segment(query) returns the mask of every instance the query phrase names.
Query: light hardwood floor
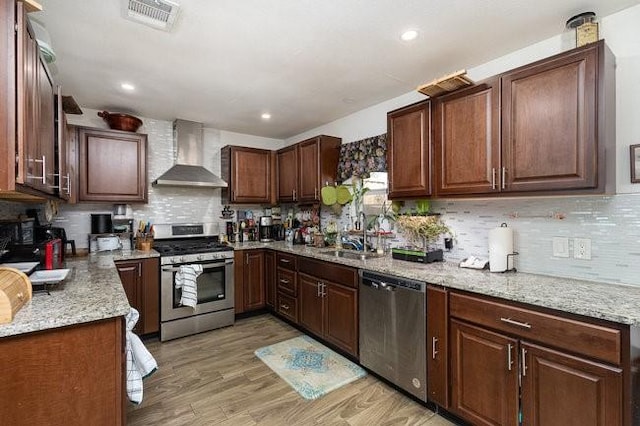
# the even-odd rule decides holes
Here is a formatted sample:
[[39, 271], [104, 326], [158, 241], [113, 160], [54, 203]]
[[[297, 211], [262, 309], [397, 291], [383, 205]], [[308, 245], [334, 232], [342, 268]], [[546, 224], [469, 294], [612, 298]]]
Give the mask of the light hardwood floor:
[[129, 425], [231, 425], [235, 426], [248, 425], [414, 425], [445, 426], [451, 423], [370, 375], [336, 390], [314, 401], [306, 401], [253, 354], [256, 349], [297, 336], [299, 331], [269, 314], [237, 321], [234, 326], [163, 343], [155, 341], [145, 343], [158, 362], [160, 369], [144, 381], [144, 401], [137, 407], [129, 403], [127, 418]]

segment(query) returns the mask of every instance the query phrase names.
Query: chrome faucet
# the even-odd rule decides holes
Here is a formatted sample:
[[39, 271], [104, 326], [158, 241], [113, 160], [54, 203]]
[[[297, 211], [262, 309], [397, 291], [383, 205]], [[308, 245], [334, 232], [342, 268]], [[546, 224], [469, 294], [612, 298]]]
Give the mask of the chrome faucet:
[[367, 229], [366, 218], [366, 214], [362, 211], [361, 210], [358, 216], [358, 219], [362, 218], [362, 220], [361, 225], [363, 234], [362, 235], [362, 250], [366, 252], [367, 241], [367, 237], [366, 233]]

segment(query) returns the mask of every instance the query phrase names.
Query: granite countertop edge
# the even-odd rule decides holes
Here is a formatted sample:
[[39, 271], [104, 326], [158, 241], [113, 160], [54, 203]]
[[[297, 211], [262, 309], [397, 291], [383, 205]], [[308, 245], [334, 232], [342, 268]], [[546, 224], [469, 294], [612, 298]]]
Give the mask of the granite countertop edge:
[[154, 253], [133, 251], [125, 254], [118, 252], [94, 254], [84, 257], [67, 260], [65, 267], [70, 269], [69, 276], [61, 283], [51, 288], [48, 295], [45, 291], [34, 291], [32, 299], [19, 310], [11, 323], [0, 324], [0, 338], [15, 336], [19, 335], [125, 316], [131, 310], [114, 262], [120, 260], [138, 259], [157, 257]]
[[383, 257], [364, 260], [355, 260], [319, 253], [330, 251], [329, 248], [320, 249], [301, 245], [289, 245], [283, 242], [265, 243], [249, 242], [231, 245], [236, 250], [269, 249], [349, 266], [359, 269], [388, 274], [421, 281], [440, 286], [527, 304], [573, 314], [634, 326], [640, 326], [640, 286], [606, 283], [518, 272], [512, 273], [492, 273], [486, 270], [476, 270], [459, 268], [456, 262], [439, 262], [428, 264], [416, 263], [393, 259], [390, 254]]

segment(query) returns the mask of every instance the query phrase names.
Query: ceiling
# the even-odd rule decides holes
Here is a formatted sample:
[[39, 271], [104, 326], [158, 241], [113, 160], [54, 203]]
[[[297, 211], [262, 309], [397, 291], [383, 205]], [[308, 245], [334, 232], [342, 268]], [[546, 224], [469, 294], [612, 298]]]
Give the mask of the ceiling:
[[[380, 102], [412, 91], [418, 85], [458, 69], [470, 68], [562, 32], [566, 19], [578, 13], [591, 10], [602, 17], [636, 4], [639, 0], [349, 0], [176, 0], [182, 7], [173, 31], [165, 32], [122, 18], [122, 0], [41, 0], [45, 10], [31, 15], [48, 29], [57, 59], [51, 67], [57, 82], [63, 85], [63, 93], [73, 95], [81, 106], [168, 120], [179, 118], [203, 122], [208, 127], [279, 139], [287, 138]], [[409, 28], [418, 29], [419, 37], [411, 43], [400, 40], [399, 34]], [[135, 85], [135, 90], [127, 93], [120, 86], [124, 81]], [[259, 116], [268, 111], [272, 117], [267, 122]]]

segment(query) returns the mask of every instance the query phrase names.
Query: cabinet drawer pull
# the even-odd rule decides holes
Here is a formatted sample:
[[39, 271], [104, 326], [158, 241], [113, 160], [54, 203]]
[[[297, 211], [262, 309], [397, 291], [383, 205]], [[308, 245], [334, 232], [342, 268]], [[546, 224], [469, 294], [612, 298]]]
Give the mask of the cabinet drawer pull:
[[286, 263], [286, 264], [290, 263], [290, 260], [282, 258], [280, 260], [281, 263]]
[[508, 370], [511, 371], [512, 369], [513, 362], [512, 357], [512, 352], [513, 346], [512, 344], [508, 344], [507, 347], [508, 350], [507, 357]]
[[496, 189], [495, 180], [495, 175], [496, 171], [495, 168], [492, 168], [491, 186], [491, 187], [494, 191]]
[[522, 367], [522, 376], [525, 377], [526, 375], [527, 366], [526, 365], [526, 358], [527, 352], [525, 348], [523, 348], [525, 347], [521, 348]]
[[280, 283], [285, 284], [289, 284], [290, 282], [289, 280], [285, 279], [280, 279], [280, 281], [279, 279]]
[[512, 318], [506, 318], [502, 317], [499, 319], [503, 322], [520, 327], [530, 329], [533, 327], [528, 323], [521, 322], [514, 320], [510, 319]]
[[290, 309], [289, 305], [283, 304], [282, 304], [279, 306], [283, 309], [288, 311]]
[[434, 359], [435, 360], [438, 353], [437, 348], [437, 344], [438, 340], [437, 337], [432, 337], [432, 359]]

